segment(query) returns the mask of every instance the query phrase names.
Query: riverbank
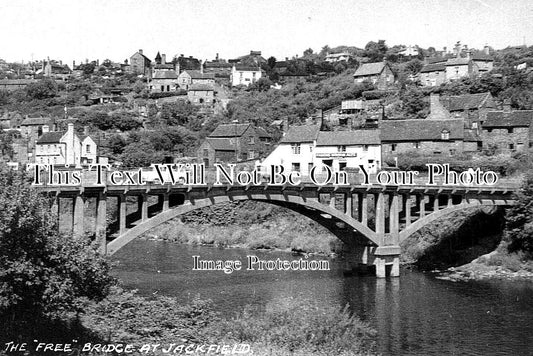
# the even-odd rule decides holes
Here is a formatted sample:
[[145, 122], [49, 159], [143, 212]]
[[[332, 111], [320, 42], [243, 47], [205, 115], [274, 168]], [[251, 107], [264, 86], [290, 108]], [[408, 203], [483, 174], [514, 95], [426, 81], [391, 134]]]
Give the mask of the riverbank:
[[[18, 343], [28, 341], [28, 355], [54, 355], [58, 353], [37, 351], [31, 340], [37, 339], [55, 344], [71, 343], [70, 351], [83, 350], [85, 355], [96, 355], [117, 353], [128, 348], [127, 355], [153, 355], [176, 354], [204, 355], [211, 346], [210, 354], [229, 354], [221, 352], [223, 347], [240, 350], [239, 354], [264, 356], [269, 355], [332, 355], [349, 356], [374, 355], [376, 331], [355, 317], [347, 307], [341, 310], [311, 302], [289, 299], [262, 307], [246, 307], [234, 317], [225, 318], [214, 312], [210, 301], [196, 298], [187, 304], [181, 304], [174, 298], [156, 295], [149, 298], [137, 295], [135, 291], [127, 291], [115, 286], [107, 298], [99, 302], [84, 302], [81, 313], [62, 315], [60, 319], [37, 322], [20, 323], [2, 334], [2, 343], [12, 332]], [[0, 355], [8, 354], [0, 349]]]

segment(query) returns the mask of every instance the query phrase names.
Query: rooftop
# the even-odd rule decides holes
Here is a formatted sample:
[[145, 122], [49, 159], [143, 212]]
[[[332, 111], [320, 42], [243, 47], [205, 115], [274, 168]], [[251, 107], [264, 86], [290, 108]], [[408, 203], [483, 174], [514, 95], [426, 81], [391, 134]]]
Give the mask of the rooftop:
[[385, 68], [386, 64], [385, 62], [376, 62], [374, 63], [365, 63], [360, 66], [356, 71], [353, 76], [356, 77], [365, 76], [376, 75], [380, 74], [383, 70]]
[[384, 120], [380, 123], [381, 135], [381, 140], [390, 142], [403, 141], [441, 141], [442, 132], [445, 130], [449, 132], [449, 140], [460, 140], [464, 139], [464, 121], [460, 119], [432, 120], [416, 119], [411, 119], [407, 120]]
[[317, 146], [359, 145], [380, 145], [380, 139], [379, 130], [372, 129], [374, 130], [365, 130], [343, 131], [320, 131], [318, 135]]
[[281, 140], [280, 143], [291, 143], [312, 142], [317, 139], [320, 127], [317, 125], [304, 125], [302, 126], [296, 126], [290, 127], [288, 131], [285, 135]]
[[533, 110], [522, 110], [520, 111], [513, 111], [506, 113], [503, 111], [494, 111], [488, 112], [486, 120], [483, 124], [483, 128], [490, 127], [530, 127], [533, 122]]
[[66, 132], [59, 131], [55, 131], [53, 132], [49, 132], [45, 133], [38, 139], [37, 143], [40, 144], [50, 144], [59, 143], [61, 138], [64, 136]]
[[239, 137], [243, 135], [246, 130], [250, 127], [250, 124], [221, 124], [208, 136], [211, 137]]

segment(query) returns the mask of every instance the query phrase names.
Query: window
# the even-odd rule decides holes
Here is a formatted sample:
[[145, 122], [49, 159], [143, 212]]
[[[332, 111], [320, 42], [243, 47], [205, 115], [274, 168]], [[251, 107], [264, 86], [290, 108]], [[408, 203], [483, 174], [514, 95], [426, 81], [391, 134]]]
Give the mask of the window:
[[310, 163], [308, 163], [308, 172], [310, 172], [314, 165], [312, 162]]
[[441, 139], [444, 140], [449, 140], [450, 138], [450, 132], [447, 130], [442, 130], [441, 135]]
[[339, 145], [341, 146], [337, 146], [337, 152], [346, 152], [346, 146], [344, 145]]
[[456, 149], [450, 149], [450, 155], [455, 155], [456, 153]]
[[291, 145], [292, 153], [295, 154], [300, 154], [300, 150], [301, 148], [300, 144], [293, 144]]
[[512, 144], [508, 144], [510, 145], [508, 146], [510, 150], [514, 150], [514, 144], [510, 143]]
[[369, 147], [369, 145], [363, 145], [363, 151], [366, 151], [364, 152], [368, 151]]
[[292, 171], [295, 172], [300, 172], [300, 163], [292, 163]]
[[88, 143], [86, 146], [86, 153], [91, 153], [91, 147]]
[[255, 138], [252, 136], [250, 136], [249, 139], [249, 144], [255, 144]]
[[419, 149], [420, 147], [420, 143], [419, 142], [415, 142], [414, 141], [413, 146], [415, 149]]
[[395, 144], [391, 144], [390, 147], [392, 152], [396, 151], [397, 145]]
[[208, 157], [209, 155], [209, 150], [207, 149], [203, 149], [203, 155], [204, 157]]
[[508, 133], [513, 133], [514, 129], [513, 131], [513, 128], [508, 128]]
[[162, 85], [160, 86], [161, 92], [164, 92], [164, 85]]
[[255, 158], [255, 152], [253, 150], [249, 150], [248, 153], [248, 159], [250, 159], [250, 160]]

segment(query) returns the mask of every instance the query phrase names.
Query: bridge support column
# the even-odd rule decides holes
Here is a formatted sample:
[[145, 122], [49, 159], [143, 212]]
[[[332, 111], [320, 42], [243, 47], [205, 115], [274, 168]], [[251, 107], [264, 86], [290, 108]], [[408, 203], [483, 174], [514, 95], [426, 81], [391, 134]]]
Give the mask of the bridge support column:
[[126, 219], [127, 213], [126, 206], [127, 208], [126, 199], [126, 195], [122, 193], [119, 197], [118, 201], [119, 209], [119, 218], [118, 216], [119, 224], [119, 235], [123, 235], [125, 233], [126, 229]]
[[403, 209], [405, 213], [406, 225], [405, 224], [406, 227], [410, 225], [411, 223], [411, 208], [412, 202], [411, 195], [409, 194], [407, 194], [403, 196], [403, 205], [404, 205]]
[[84, 234], [84, 198], [81, 194], [77, 194], [74, 198], [74, 202], [73, 225], [73, 237], [82, 237]]
[[416, 198], [419, 211], [419, 218], [423, 218], [425, 215], [425, 196], [423, 195], [417, 195]]
[[[399, 199], [400, 197], [397, 193], [393, 193], [392, 198], [390, 202], [389, 217], [389, 229], [390, 233], [394, 239], [398, 237], [399, 233], [399, 225], [400, 203]], [[394, 244], [398, 244], [400, 242], [394, 242]]]
[[368, 198], [367, 193], [363, 193], [358, 195], [358, 216], [361, 223], [366, 226], [368, 225]]
[[376, 270], [376, 277], [381, 278], [386, 277], [387, 273], [387, 266], [390, 266], [390, 277], [398, 277], [400, 272], [399, 268], [400, 262], [399, 255], [400, 257], [400, 246], [395, 245], [393, 246], [383, 246], [375, 248], [373, 253], [374, 263]]
[[107, 253], [106, 249], [107, 243], [106, 236], [107, 224], [106, 220], [107, 210], [107, 196], [103, 193], [99, 193], [97, 200], [96, 224], [95, 229], [96, 235], [96, 239], [98, 242], [99, 248], [99, 252], [104, 255]]
[[165, 193], [163, 194], [163, 198], [162, 211], [170, 210], [169, 209], [169, 201], [170, 195], [169, 193]]
[[433, 211], [435, 212], [439, 211], [439, 197], [440, 196], [436, 195], [434, 196], [433, 197]]
[[55, 218], [59, 221], [60, 208], [59, 203], [59, 196], [55, 194], [52, 196], [52, 200], [51, 211]]
[[380, 245], [384, 244], [385, 224], [385, 193], [381, 192], [376, 195], [376, 200], [375, 219], [376, 231], [375, 229], [377, 235], [380, 240]]
[[142, 193], [144, 194], [139, 195], [139, 204], [141, 212], [141, 220], [144, 221], [148, 219], [148, 196], [146, 193]]
[[345, 196], [345, 214], [346, 214], [351, 217], [352, 217], [352, 207], [353, 197], [352, 193], [347, 193]]

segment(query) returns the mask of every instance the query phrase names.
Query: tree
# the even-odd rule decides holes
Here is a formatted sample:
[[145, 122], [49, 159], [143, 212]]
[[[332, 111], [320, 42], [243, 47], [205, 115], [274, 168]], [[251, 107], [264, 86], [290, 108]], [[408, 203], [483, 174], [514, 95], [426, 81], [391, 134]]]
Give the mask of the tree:
[[276, 64], [277, 61], [275, 57], [271, 56], [272, 57], [269, 57], [267, 61], [268, 66], [272, 71], [275, 68]]
[[19, 318], [33, 319], [40, 315], [52, 315], [58, 311], [77, 310], [80, 305], [79, 298], [87, 298], [100, 300], [106, 296], [114, 280], [108, 273], [110, 267], [103, 256], [99, 255], [89, 239], [58, 234], [57, 219], [50, 211], [48, 200], [29, 185], [26, 175], [0, 164], [0, 241], [0, 324]]
[[385, 56], [387, 52], [388, 48], [385, 43], [385, 40], [378, 40], [378, 42], [377, 43], [373, 41], [368, 42], [365, 47], [366, 56], [369, 57], [371, 62], [375, 62], [382, 61]]
[[522, 186], [520, 190], [516, 195], [518, 203], [507, 211], [506, 218], [507, 221], [506, 225], [505, 238], [509, 243], [508, 247], [511, 252], [524, 251], [533, 254], [533, 171], [529, 171], [526, 175]]
[[57, 84], [51, 79], [46, 78], [34, 83], [29, 84], [26, 88], [26, 93], [29, 98], [39, 100], [56, 97], [58, 91]]

